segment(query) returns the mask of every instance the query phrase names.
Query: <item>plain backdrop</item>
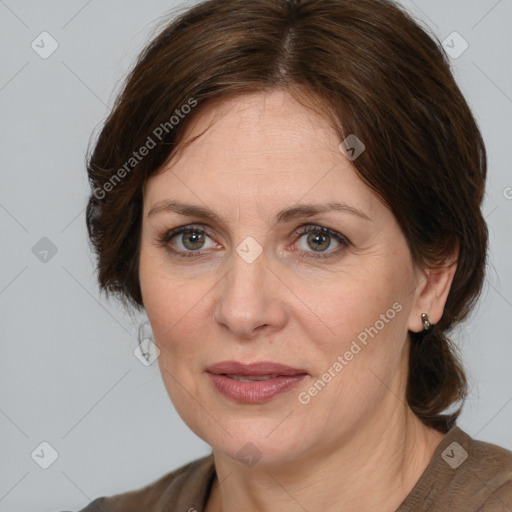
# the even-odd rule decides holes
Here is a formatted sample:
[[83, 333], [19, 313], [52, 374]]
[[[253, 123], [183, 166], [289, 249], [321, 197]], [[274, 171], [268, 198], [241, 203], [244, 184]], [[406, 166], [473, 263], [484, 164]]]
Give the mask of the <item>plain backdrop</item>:
[[[86, 235], [84, 210], [89, 193], [84, 162], [90, 136], [105, 118], [124, 77], [161, 17], [178, 4], [171, 0], [50, 0], [0, 0], [0, 141], [0, 220], [1, 230], [0, 275], [1, 352], [0, 361], [0, 512], [79, 510], [95, 498], [139, 488], [183, 464], [210, 452], [209, 446], [190, 432], [176, 413], [163, 386], [157, 362], [145, 367], [134, 355], [139, 318], [130, 318], [117, 302], [108, 302], [99, 294]], [[510, 171], [512, 120], [512, 73], [509, 59], [512, 52], [512, 0], [403, 0], [409, 11], [451, 47], [454, 74], [481, 127], [489, 155], [489, 175], [484, 209], [490, 232], [490, 258], [485, 290], [471, 319], [454, 333], [470, 378], [471, 393], [458, 425], [474, 437], [512, 449], [512, 257], [512, 175]]]

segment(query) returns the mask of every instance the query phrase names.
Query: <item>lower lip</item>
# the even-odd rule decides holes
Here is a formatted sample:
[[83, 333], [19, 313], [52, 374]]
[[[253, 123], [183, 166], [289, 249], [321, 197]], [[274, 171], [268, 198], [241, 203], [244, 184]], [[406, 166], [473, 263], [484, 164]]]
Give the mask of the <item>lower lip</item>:
[[212, 381], [216, 389], [225, 396], [238, 402], [250, 404], [262, 403], [270, 400], [280, 394], [290, 390], [297, 386], [307, 375], [303, 374], [291, 376], [279, 376], [268, 380], [248, 382], [244, 381], [239, 381], [225, 376], [208, 373], [208, 375]]

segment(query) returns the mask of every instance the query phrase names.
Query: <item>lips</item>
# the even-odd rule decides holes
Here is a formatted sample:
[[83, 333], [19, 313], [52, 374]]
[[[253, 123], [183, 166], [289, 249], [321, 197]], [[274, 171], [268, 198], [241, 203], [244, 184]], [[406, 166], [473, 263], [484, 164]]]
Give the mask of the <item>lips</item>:
[[206, 371], [216, 390], [226, 397], [236, 402], [248, 404], [256, 404], [268, 401], [276, 396], [292, 389], [308, 376], [305, 370], [267, 361], [249, 364], [244, 364], [234, 361], [226, 361], [209, 366]]

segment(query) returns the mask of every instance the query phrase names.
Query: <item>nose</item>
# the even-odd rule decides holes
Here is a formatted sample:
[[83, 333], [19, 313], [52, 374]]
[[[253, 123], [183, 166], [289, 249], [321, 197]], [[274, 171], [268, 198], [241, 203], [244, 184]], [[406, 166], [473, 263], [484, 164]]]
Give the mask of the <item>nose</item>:
[[282, 284], [267, 264], [263, 253], [254, 261], [250, 263], [246, 262], [237, 252], [233, 252], [229, 270], [219, 285], [218, 296], [214, 311], [215, 321], [225, 329], [229, 330], [235, 338], [250, 340], [264, 332], [272, 333], [283, 328], [287, 321], [288, 316], [285, 302], [282, 296]]

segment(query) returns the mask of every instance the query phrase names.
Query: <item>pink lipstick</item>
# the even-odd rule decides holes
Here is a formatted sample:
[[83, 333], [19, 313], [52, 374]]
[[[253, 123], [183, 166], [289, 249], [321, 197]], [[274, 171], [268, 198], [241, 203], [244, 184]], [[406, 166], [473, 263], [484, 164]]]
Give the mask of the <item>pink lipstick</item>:
[[224, 361], [208, 367], [206, 372], [217, 390], [225, 396], [233, 400], [241, 403], [254, 404], [266, 402], [278, 395], [294, 388], [308, 375], [306, 371], [277, 363], [265, 361], [249, 364], [245, 364], [234, 361]]

